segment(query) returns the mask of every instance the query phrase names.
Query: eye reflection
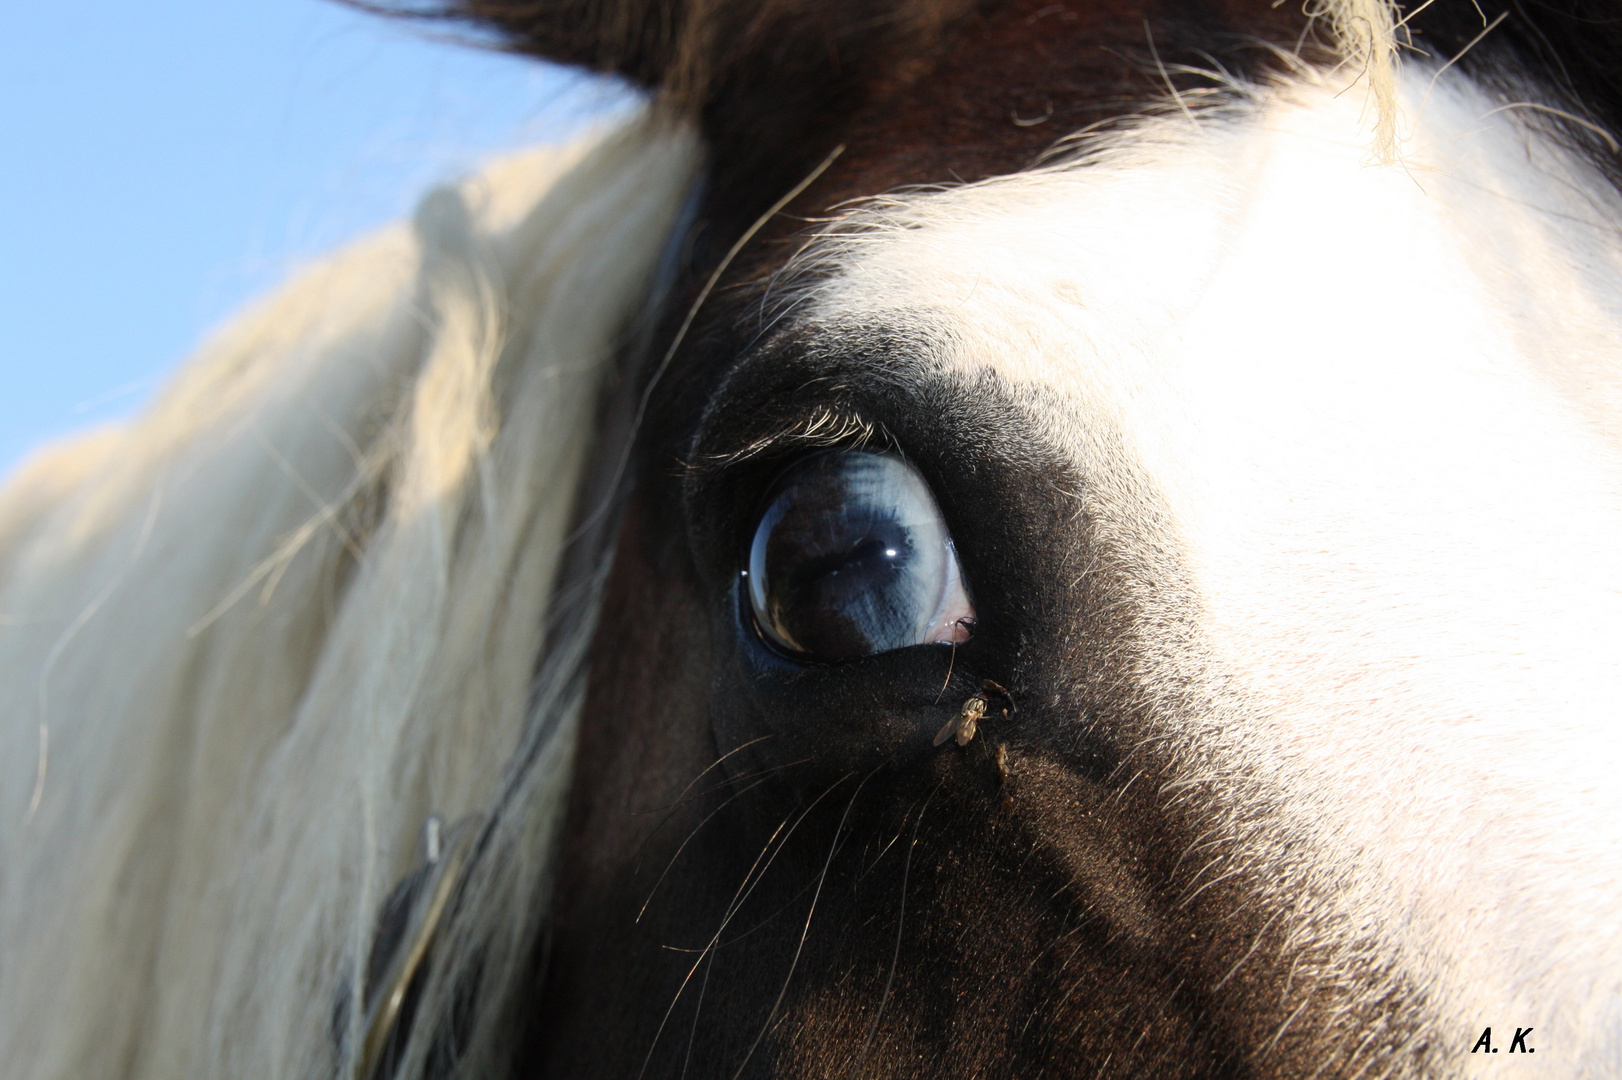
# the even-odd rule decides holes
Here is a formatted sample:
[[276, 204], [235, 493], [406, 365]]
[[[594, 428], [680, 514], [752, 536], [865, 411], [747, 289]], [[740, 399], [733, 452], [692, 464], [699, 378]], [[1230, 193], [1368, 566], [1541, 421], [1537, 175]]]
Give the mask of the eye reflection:
[[952, 540], [928, 487], [917, 471], [896, 456], [851, 451], [820, 454], [799, 464], [785, 478], [755, 531], [746, 579], [753, 613], [764, 636], [788, 651], [826, 660], [847, 659], [925, 643], [966, 641], [973, 616]]

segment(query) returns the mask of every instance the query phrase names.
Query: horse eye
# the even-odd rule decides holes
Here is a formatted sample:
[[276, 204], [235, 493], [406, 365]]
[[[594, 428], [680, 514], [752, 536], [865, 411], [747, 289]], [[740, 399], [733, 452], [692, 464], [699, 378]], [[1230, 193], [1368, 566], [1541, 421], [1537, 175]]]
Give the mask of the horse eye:
[[824, 660], [848, 659], [926, 643], [954, 643], [967, 639], [974, 613], [963, 583], [952, 540], [926, 482], [913, 467], [893, 456], [855, 451], [820, 454], [799, 464], [786, 476], [757, 527], [749, 555], [748, 591], [756, 623], [770, 640], [789, 651]]

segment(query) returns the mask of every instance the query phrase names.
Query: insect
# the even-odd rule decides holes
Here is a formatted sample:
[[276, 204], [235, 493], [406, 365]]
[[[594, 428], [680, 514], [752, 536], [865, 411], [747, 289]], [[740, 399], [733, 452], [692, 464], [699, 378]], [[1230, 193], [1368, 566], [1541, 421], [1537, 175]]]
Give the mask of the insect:
[[993, 696], [999, 697], [1006, 703], [1000, 712], [1005, 718], [1014, 708], [1014, 702], [1008, 691], [997, 682], [987, 679], [982, 681], [980, 690], [964, 701], [957, 715], [948, 721], [938, 732], [934, 738], [933, 745], [938, 747], [954, 736], [958, 747], [965, 747], [975, 738], [980, 720], [986, 715]]

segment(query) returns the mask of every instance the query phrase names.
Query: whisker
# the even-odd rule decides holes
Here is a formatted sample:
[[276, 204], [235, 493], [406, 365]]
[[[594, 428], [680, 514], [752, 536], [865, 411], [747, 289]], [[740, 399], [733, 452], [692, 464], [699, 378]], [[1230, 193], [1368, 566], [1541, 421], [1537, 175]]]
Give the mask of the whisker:
[[[817, 877], [812, 877], [789, 899], [747, 929], [718, 943], [717, 948], [725, 948], [737, 944], [775, 920], [780, 915], [817, 886]], [[663, 945], [659, 947], [667, 951], [691, 954], [703, 953], [703, 948]]]
[[[711, 952], [715, 940], [713, 936], [682, 980], [656, 1031], [638, 1075], [638, 1080], [645, 1074], [657, 1044], [668, 1021], [692, 977]], [[721, 928], [724, 928], [739, 900], [739, 896], [750, 883], [761, 863], [785, 826], [789, 825], [789, 817], [785, 816], [774, 831], [750, 868], [723, 917]]]
[[790, 826], [788, 817], [784, 818], [770, 836], [743, 879], [724, 913], [720, 924], [703, 951], [683, 979], [665, 1012], [651, 1042], [642, 1066], [637, 1075], [639, 1080], [644, 1076], [663, 1031], [693, 976], [716, 947], [727, 926], [746, 902], [799, 826], [818, 804], [851, 774], [847, 774], [828, 788], [802, 810]]
[[712, 771], [724, 764], [730, 757], [773, 736], [764, 735], [744, 743], [722, 755], [706, 767], [689, 782], [678, 795], [674, 801], [664, 806], [637, 813], [643, 815], [678, 809], [682, 806], [687, 795], [697, 783]]
[[813, 759], [809, 755], [795, 760], [728, 777], [688, 799], [688, 804], [718, 793], [728, 787], [752, 780], [769, 776], [809, 762]]
[[701, 981], [683, 1060], [682, 1068], [679, 1077], [685, 1078], [690, 1064], [693, 1047], [696, 1039], [703, 1001], [712, 972], [716, 954], [714, 951], [710, 951], [705, 967], [704, 975]]
[[749, 785], [735, 792], [717, 806], [696, 825], [678, 847], [650, 891], [648, 896], [639, 910], [636, 921], [640, 922], [658, 889], [686, 847], [711, 820], [731, 803], [743, 795], [766, 782], [769, 777], [769, 773]]
[[[793, 761], [780, 765], [773, 765], [768, 769], [763, 769], [729, 778], [711, 788], [709, 788], [693, 798], [708, 798], [729, 785], [736, 783], [743, 783], [745, 779], [758, 781], [735, 791], [698, 824], [693, 826], [693, 832], [689, 832], [688, 836], [681, 844], [680, 848], [676, 848], [676, 855], [672, 855], [659, 877], [659, 881], [654, 883], [654, 888], [649, 893], [637, 912], [637, 920], [642, 918], [641, 912], [647, 910], [647, 905], [659, 888], [659, 883], [665, 880], [665, 876], [675, 864], [676, 859], [697, 833], [704, 825], [709, 824], [709, 819], [726, 806], [734, 799], [759, 785], [759, 780], [786, 769], [792, 769], [797, 765], [802, 765], [811, 760], [807, 757], [799, 757]], [[676, 811], [681, 808], [681, 803], [673, 803], [665, 809], [665, 814], [657, 825], [648, 830], [646, 835], [636, 842], [636, 847], [630, 855], [637, 859], [641, 859], [642, 852], [665, 828], [676, 815]]]
[[903, 816], [898, 828], [892, 837], [862, 871], [857, 877], [858, 881], [866, 877], [878, 864], [906, 831], [906, 823], [911, 818], [913, 811], [919, 808], [920, 804], [927, 801], [927, 797], [923, 800], [917, 800], [911, 805]]
[[[756, 780], [769, 777], [773, 774], [805, 763], [811, 760], [808, 756], [797, 760], [753, 772], [731, 777], [694, 797], [696, 799], [710, 796], [730, 786], [748, 780]], [[680, 804], [672, 804], [667, 810], [664, 818], [637, 843], [634, 855], [639, 857], [642, 851], [662, 830], [671, 820], [680, 808]], [[733, 799], [758, 785], [758, 783], [738, 790], [716, 809], [720, 809]], [[695, 829], [701, 828], [710, 818], [706, 817]], [[667, 864], [666, 873], [670, 870]], [[693, 837], [689, 834], [688, 841]]]
[[[816, 887], [795, 952], [773, 1005], [738, 1069], [733, 1076], [733, 1080], [738, 1080], [771, 1024], [784, 997], [801, 955], [824, 883], [832, 861], [840, 846], [840, 839], [850, 812], [863, 787], [880, 770], [881, 766], [869, 772], [857, 786], [846, 806], [836, 827], [829, 851], [817, 880]], [[848, 773], [835, 783], [841, 783], [852, 775]]]
[[951, 655], [947, 672], [941, 688], [936, 697], [934, 704], [938, 705], [942, 697], [949, 686], [955, 664], [955, 658], [958, 642], [954, 640], [951, 644]]
[[866, 1037], [861, 1055], [851, 1075], [858, 1078], [864, 1068], [873, 1044], [882, 1015], [893, 987], [893, 982], [899, 959], [899, 954], [903, 937], [906, 894], [912, 856], [916, 846], [918, 832], [929, 802], [943, 785], [938, 783], [925, 800], [920, 809], [904, 863], [895, 944], [884, 990]]
[[[797, 184], [781, 196], [737, 238], [715, 267], [698, 293], [642, 391], [630, 424], [632, 438], [626, 441], [607, 489], [611, 492], [617, 491], [630, 463], [634, 438], [641, 430], [654, 395], [703, 306], [721, 278], [750, 240], [784, 208], [808, 188], [845, 151], [845, 144], [839, 144]], [[608, 497], [586, 515], [565, 540], [566, 545], [582, 536], [609, 512], [614, 499]]]

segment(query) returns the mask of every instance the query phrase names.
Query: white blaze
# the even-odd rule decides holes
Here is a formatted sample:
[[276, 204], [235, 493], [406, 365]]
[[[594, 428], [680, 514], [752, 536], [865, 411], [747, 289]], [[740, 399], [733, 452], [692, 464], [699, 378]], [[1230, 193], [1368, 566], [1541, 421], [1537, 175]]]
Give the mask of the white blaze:
[[1164, 497], [1220, 664], [1267, 711], [1266, 731], [1235, 733], [1232, 752], [1269, 757], [1248, 763], [1312, 835], [1328, 874], [1346, 875], [1342, 914], [1390, 944], [1439, 1005], [1463, 1075], [1491, 1071], [1468, 1047], [1487, 1024], [1504, 1047], [1516, 1026], [1536, 1026], [1536, 1057], [1489, 1059], [1494, 1067], [1568, 1076], [1622, 1075], [1622, 460], [1622, 203], [1602, 178], [1523, 125], [1532, 112], [1501, 111], [1461, 81], [1422, 73], [1404, 89], [1409, 132], [1399, 166], [1370, 164], [1359, 94], [1304, 84], [1266, 94], [1248, 116], [1190, 124], [1182, 115], [1160, 120], [1088, 164], [921, 197], [883, 211], [894, 224], [847, 245], [838, 277], [818, 292], [817, 309], [831, 319], [918, 318], [946, 331], [941, 363], [969, 372], [990, 366], [1012, 384], [1063, 395], [1073, 414], [1053, 413], [1045, 436], [1093, 478], [1124, 452]]

